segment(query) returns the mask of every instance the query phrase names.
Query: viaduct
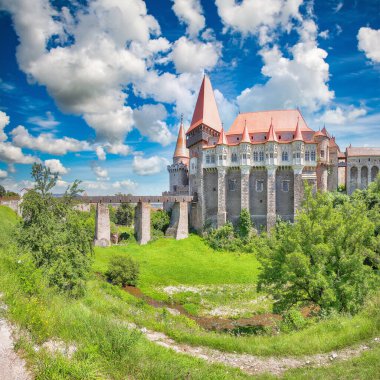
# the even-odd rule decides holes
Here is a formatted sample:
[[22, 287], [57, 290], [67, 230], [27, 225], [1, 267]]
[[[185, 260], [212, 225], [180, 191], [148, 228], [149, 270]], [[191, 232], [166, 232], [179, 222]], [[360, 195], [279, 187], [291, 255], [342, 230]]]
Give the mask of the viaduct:
[[[145, 244], [149, 242], [151, 238], [151, 226], [150, 221], [151, 207], [151, 203], [167, 203], [173, 205], [170, 224], [166, 234], [167, 236], [171, 236], [178, 240], [183, 239], [188, 237], [189, 229], [189, 203], [194, 202], [194, 197], [190, 196], [81, 196], [76, 198], [77, 202], [77, 210], [84, 210], [86, 205], [96, 205], [96, 216], [94, 245], [99, 246], [108, 246], [111, 244], [110, 239], [110, 228], [109, 205], [128, 203], [136, 204], [134, 226], [136, 238], [139, 244]], [[23, 200], [18, 197], [0, 198], [0, 204], [5, 205], [11, 208], [20, 215], [20, 205]]]
[[135, 210], [135, 217], [134, 226], [136, 238], [139, 244], [145, 244], [151, 240], [151, 225], [150, 221], [151, 203], [168, 203], [173, 204], [170, 225], [165, 235], [171, 236], [178, 240], [188, 237], [189, 226], [188, 215], [189, 203], [193, 201], [193, 196], [83, 196], [77, 198], [79, 204], [96, 204], [96, 223], [94, 244], [97, 246], [110, 246], [110, 222], [108, 205], [112, 204], [132, 203], [137, 204]]

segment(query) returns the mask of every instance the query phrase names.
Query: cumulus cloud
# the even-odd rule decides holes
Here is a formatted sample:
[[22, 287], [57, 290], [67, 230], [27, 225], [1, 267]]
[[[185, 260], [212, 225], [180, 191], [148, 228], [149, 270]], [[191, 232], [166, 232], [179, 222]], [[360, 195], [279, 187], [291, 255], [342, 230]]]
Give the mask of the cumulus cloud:
[[59, 159], [49, 159], [44, 161], [45, 166], [50, 169], [52, 173], [57, 173], [61, 175], [67, 174], [69, 170], [70, 169], [65, 168]]
[[205, 19], [203, 15], [203, 11], [199, 0], [173, 0], [174, 4], [173, 4], [172, 8], [179, 20], [187, 25], [187, 32], [191, 37], [196, 37], [201, 30], [205, 28]]
[[22, 151], [20, 147], [15, 146], [8, 142], [0, 142], [0, 161], [5, 162], [9, 164], [19, 163], [22, 164], [31, 164], [35, 162], [39, 162], [39, 158], [29, 155], [25, 155]]
[[4, 128], [8, 125], [10, 121], [9, 117], [5, 112], [1, 111], [0, 112], [0, 141], [5, 141], [7, 140], [7, 136], [4, 131]]
[[346, 107], [339, 106], [334, 109], [330, 109], [325, 111], [325, 113], [321, 116], [320, 120], [326, 123], [340, 125], [348, 123], [353, 121], [358, 118], [367, 114], [366, 109], [362, 108], [355, 108], [353, 105]]
[[366, 57], [376, 63], [380, 63], [380, 29], [377, 30], [367, 27], [360, 28], [357, 36], [358, 40], [358, 48], [365, 53]]
[[303, 2], [303, 0], [245, 0], [238, 2], [234, 0], [216, 0], [216, 4], [219, 15], [225, 27], [225, 31], [230, 30], [238, 32], [244, 35], [251, 34], [258, 35], [262, 44], [272, 40], [272, 36], [276, 28], [281, 28], [289, 31], [292, 25], [290, 19], [300, 19], [299, 7]]
[[140, 156], [135, 156], [133, 160], [133, 169], [136, 174], [144, 176], [156, 174], [163, 170], [169, 163], [167, 159], [157, 156], [153, 156], [149, 158], [145, 158]]
[[175, 140], [175, 136], [170, 132], [167, 125], [164, 120], [168, 116], [165, 107], [161, 104], [146, 104], [139, 108], [134, 110], [134, 116], [135, 124], [137, 128], [143, 136], [147, 136], [150, 141], [157, 142], [164, 146], [169, 144]]
[[3, 179], [7, 177], [8, 175], [7, 171], [3, 170], [0, 169], [0, 179]]
[[20, 125], [11, 131], [10, 134], [12, 137], [12, 143], [18, 147], [23, 147], [56, 155], [64, 155], [70, 152], [75, 152], [93, 150], [87, 141], [82, 141], [67, 137], [57, 138], [52, 133], [42, 133], [36, 137], [31, 135], [25, 127]]
[[215, 89], [214, 92], [215, 98], [218, 108], [220, 116], [221, 119], [224, 125], [224, 130], [228, 130], [229, 126], [231, 126], [238, 112], [238, 109], [237, 105], [235, 101], [230, 101], [224, 97], [224, 95], [217, 89]]
[[46, 113], [46, 117], [37, 116], [31, 117], [28, 118], [28, 122], [34, 124], [38, 126], [42, 129], [52, 129], [59, 125], [61, 123], [56, 120], [55, 119], [53, 114], [49, 111], [47, 112]]
[[103, 168], [98, 164], [94, 162], [91, 164], [91, 168], [94, 173], [97, 177], [98, 180], [103, 180], [108, 178], [108, 173], [107, 169]]
[[130, 193], [134, 191], [137, 187], [137, 183], [129, 179], [124, 180], [113, 181], [103, 181], [105, 180], [97, 181], [83, 181], [81, 184], [86, 191], [90, 193], [100, 193], [104, 192], [108, 194], [112, 191], [124, 193]]
[[199, 41], [193, 41], [185, 37], [181, 37], [174, 43], [172, 56], [177, 72], [181, 73], [186, 72], [194, 73], [199, 72], [203, 72], [205, 69], [210, 70], [216, 65], [221, 54], [221, 44], [217, 42], [208, 42], [204, 43]]
[[103, 147], [101, 146], [97, 146], [95, 149], [96, 154], [99, 160], [103, 161], [106, 160], [106, 153]]

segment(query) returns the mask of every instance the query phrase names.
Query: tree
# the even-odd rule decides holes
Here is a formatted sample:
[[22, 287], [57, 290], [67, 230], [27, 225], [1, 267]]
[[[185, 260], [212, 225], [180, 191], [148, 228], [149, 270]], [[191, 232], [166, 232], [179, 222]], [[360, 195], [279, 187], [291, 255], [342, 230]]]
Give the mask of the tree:
[[170, 217], [169, 213], [164, 210], [159, 209], [151, 213], [151, 224], [153, 229], [157, 231], [161, 231], [162, 233], [166, 233], [165, 232], [169, 226], [170, 222]]
[[35, 187], [26, 193], [21, 206], [22, 210], [23, 220], [20, 225], [17, 238], [20, 248], [31, 255], [35, 266], [42, 269], [50, 285], [73, 296], [79, 296], [83, 294], [87, 277], [90, 269], [92, 249], [92, 233], [89, 233], [87, 221], [83, 214], [73, 209], [76, 196], [82, 191], [79, 187], [80, 182], [76, 181], [68, 187], [62, 199], [53, 197], [50, 191], [55, 185], [58, 177], [57, 173], [51, 173], [49, 169], [39, 164], [34, 164], [32, 170], [32, 176], [35, 182]]
[[0, 186], [0, 197], [4, 197], [6, 193], [6, 192], [5, 188], [1, 185]]
[[115, 223], [119, 225], [131, 226], [133, 224], [134, 216], [134, 208], [131, 204], [127, 203], [122, 203], [117, 209], [115, 213]]
[[374, 248], [374, 223], [367, 217], [367, 210], [363, 201], [357, 199], [350, 202], [340, 202], [334, 206], [334, 202], [328, 194], [317, 193], [315, 198], [312, 194], [311, 187], [305, 189], [306, 198], [295, 224], [280, 222], [271, 237], [268, 238], [268, 246], [259, 253], [259, 259], [262, 265], [262, 270], [259, 276], [259, 288], [268, 291], [274, 297], [274, 309], [278, 312], [288, 310], [295, 305], [299, 306], [310, 304], [318, 305], [321, 309], [343, 311], [353, 313], [358, 311], [370, 291], [375, 288], [379, 281], [379, 277], [373, 269], [365, 263], [366, 257], [375, 255]]
[[243, 242], [247, 242], [249, 239], [251, 235], [252, 231], [252, 223], [250, 214], [248, 210], [243, 208], [240, 214], [238, 223], [237, 228], [238, 235], [242, 240]]

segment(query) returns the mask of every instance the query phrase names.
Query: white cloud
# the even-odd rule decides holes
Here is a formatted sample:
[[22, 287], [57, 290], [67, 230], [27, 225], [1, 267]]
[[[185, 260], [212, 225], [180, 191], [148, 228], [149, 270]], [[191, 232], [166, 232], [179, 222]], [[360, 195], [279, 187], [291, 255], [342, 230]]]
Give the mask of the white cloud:
[[375, 62], [380, 63], [380, 29], [377, 30], [367, 27], [360, 28], [357, 36], [358, 40], [358, 49], [364, 51], [367, 58]]
[[23, 147], [56, 155], [64, 155], [70, 152], [75, 152], [93, 150], [87, 141], [82, 141], [67, 137], [59, 138], [54, 137], [54, 135], [50, 133], [43, 133], [35, 137], [31, 135], [25, 127], [20, 125], [11, 131], [10, 134], [12, 137], [12, 143], [18, 147]]
[[355, 108], [353, 105], [346, 107], [339, 106], [334, 109], [330, 109], [326, 111], [320, 118], [320, 120], [326, 123], [340, 125], [348, 123], [353, 121], [358, 118], [367, 114], [366, 109], [362, 108]]
[[49, 111], [47, 112], [46, 113], [46, 117], [42, 117], [38, 116], [28, 118], [28, 122], [34, 124], [38, 126], [42, 129], [52, 129], [59, 125], [61, 123], [56, 120], [55, 119], [53, 114]]
[[102, 168], [102, 167], [94, 162], [91, 164], [91, 168], [94, 173], [97, 177], [98, 180], [103, 180], [108, 178], [108, 173], [107, 169]]
[[205, 28], [205, 19], [203, 15], [203, 11], [199, 0], [173, 0], [174, 4], [173, 4], [172, 8], [179, 20], [187, 25], [187, 32], [191, 37], [196, 37], [201, 30]]
[[194, 73], [199, 72], [203, 72], [205, 69], [210, 70], [216, 65], [221, 54], [221, 44], [216, 42], [207, 42], [205, 43], [197, 41], [192, 41], [185, 37], [181, 37], [175, 42], [173, 47], [172, 58], [176, 68], [177, 72], [181, 73], [186, 72]]
[[341, 10], [344, 4], [343, 0], [342, 2], [341, 0], [334, 8], [334, 12], [337, 13]]
[[9, 117], [5, 112], [1, 111], [0, 112], [0, 141], [5, 141], [7, 140], [7, 136], [4, 131], [4, 128], [8, 125], [10, 121]]
[[25, 155], [22, 151], [20, 147], [15, 146], [8, 142], [0, 142], [0, 160], [9, 164], [19, 163], [22, 164], [31, 164], [35, 162], [39, 162], [39, 158], [29, 155]]
[[97, 146], [95, 149], [96, 154], [98, 158], [98, 159], [103, 161], [106, 160], [106, 154], [104, 148], [101, 146]]
[[215, 98], [218, 108], [221, 119], [224, 125], [224, 130], [228, 130], [231, 125], [236, 117], [236, 115], [238, 112], [238, 108], [236, 102], [227, 100], [221, 92], [217, 89], [215, 89], [214, 92]]
[[175, 136], [171, 133], [166, 124], [163, 120], [167, 118], [167, 113], [165, 107], [161, 104], [146, 104], [139, 108], [134, 110], [134, 116], [135, 124], [137, 128], [143, 136], [147, 136], [150, 141], [157, 142], [164, 146], [169, 144], [175, 140]]
[[321, 32], [317, 35], [320, 37], [324, 39], [328, 39], [329, 37], [329, 30], [325, 30]]
[[134, 191], [137, 187], [137, 183], [129, 179], [121, 180], [112, 182], [110, 181], [83, 181], [81, 184], [86, 191], [86, 192], [96, 194], [102, 193], [109, 194], [112, 190], [116, 193], [121, 192], [126, 194]]
[[52, 173], [57, 173], [61, 175], [66, 174], [68, 173], [69, 169], [65, 168], [59, 159], [49, 159], [44, 161], [45, 166], [50, 169]]
[[142, 176], [156, 174], [163, 170], [168, 164], [168, 160], [162, 157], [157, 156], [153, 156], [149, 158], [145, 158], [140, 156], [135, 156], [133, 162], [133, 169], [135, 173]]
[[261, 44], [266, 43], [272, 40], [272, 35], [276, 28], [280, 27], [289, 31], [291, 26], [291, 19], [300, 19], [299, 8], [304, 0], [244, 0], [238, 3], [234, 0], [216, 0], [216, 4], [218, 11], [226, 30], [238, 31], [244, 35], [250, 34], [259, 35]]
[[3, 170], [0, 169], [0, 179], [3, 179], [7, 177], [8, 175], [7, 171]]

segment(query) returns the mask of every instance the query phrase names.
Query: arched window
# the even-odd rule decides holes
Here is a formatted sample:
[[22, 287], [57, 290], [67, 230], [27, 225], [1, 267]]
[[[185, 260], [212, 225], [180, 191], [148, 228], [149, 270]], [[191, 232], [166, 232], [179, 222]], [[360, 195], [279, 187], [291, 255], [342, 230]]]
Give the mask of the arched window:
[[282, 154], [282, 161], [288, 161], [288, 152], [287, 151], [283, 151]]

